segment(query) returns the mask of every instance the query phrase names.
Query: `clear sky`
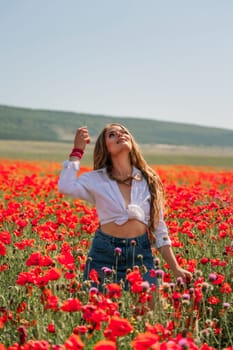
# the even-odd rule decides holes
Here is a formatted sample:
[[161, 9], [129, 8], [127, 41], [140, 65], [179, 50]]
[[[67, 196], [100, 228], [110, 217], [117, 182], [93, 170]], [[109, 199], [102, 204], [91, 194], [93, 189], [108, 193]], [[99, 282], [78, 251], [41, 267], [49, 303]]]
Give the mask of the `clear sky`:
[[233, 129], [233, 0], [66, 0], [0, 0], [0, 104], [47, 109], [53, 109], [128, 117], [152, 118], [164, 121], [182, 122]]

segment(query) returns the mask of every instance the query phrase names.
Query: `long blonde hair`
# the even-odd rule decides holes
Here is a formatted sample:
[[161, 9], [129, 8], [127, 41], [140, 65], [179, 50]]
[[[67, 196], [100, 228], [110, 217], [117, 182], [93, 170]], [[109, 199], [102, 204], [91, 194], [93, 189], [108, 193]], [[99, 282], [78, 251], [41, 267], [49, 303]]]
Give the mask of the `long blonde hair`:
[[164, 190], [163, 185], [159, 176], [147, 163], [144, 159], [142, 155], [138, 145], [133, 137], [126, 127], [118, 123], [112, 123], [106, 125], [98, 137], [95, 144], [93, 157], [94, 163], [94, 170], [100, 169], [105, 167], [109, 176], [111, 176], [112, 166], [111, 157], [107, 149], [105, 140], [105, 136], [106, 132], [110, 127], [117, 126], [121, 127], [124, 131], [128, 133], [131, 137], [132, 149], [130, 152], [130, 157], [131, 165], [136, 167], [141, 171], [147, 182], [149, 189], [151, 197], [150, 208], [150, 221], [148, 227], [149, 238], [152, 245], [156, 240], [154, 232], [159, 222], [160, 212], [164, 202]]

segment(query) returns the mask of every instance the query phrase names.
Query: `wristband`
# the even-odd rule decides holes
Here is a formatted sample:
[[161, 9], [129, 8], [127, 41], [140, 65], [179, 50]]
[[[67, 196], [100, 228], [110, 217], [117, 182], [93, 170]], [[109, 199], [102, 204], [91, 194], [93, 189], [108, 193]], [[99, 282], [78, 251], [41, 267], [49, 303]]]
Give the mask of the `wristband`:
[[81, 153], [83, 155], [84, 154], [84, 150], [79, 148], [73, 148], [72, 153], [75, 152]]
[[84, 152], [82, 149], [78, 148], [73, 148], [72, 152], [70, 153], [69, 157], [78, 157], [80, 160], [83, 156]]

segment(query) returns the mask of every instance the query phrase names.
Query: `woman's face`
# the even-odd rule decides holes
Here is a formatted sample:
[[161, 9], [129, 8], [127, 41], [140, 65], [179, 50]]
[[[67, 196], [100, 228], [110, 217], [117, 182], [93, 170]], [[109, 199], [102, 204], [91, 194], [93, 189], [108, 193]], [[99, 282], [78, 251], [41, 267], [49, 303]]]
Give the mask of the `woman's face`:
[[105, 134], [105, 140], [106, 146], [108, 151], [112, 156], [118, 154], [119, 152], [126, 151], [129, 153], [131, 151], [132, 147], [131, 137], [129, 133], [125, 129], [120, 126], [116, 125], [115, 125], [108, 128]]

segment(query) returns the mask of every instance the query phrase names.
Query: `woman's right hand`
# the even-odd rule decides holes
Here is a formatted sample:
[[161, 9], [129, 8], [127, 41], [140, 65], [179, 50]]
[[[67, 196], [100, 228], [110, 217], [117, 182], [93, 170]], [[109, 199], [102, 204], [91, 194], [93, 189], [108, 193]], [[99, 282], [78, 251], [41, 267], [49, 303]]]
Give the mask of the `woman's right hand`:
[[90, 143], [90, 138], [87, 127], [85, 126], [78, 128], [75, 135], [74, 142], [74, 148], [79, 148], [83, 150], [84, 151], [86, 144]]

